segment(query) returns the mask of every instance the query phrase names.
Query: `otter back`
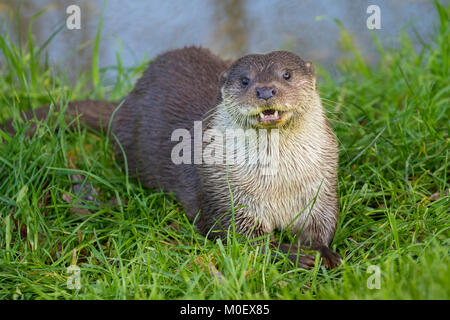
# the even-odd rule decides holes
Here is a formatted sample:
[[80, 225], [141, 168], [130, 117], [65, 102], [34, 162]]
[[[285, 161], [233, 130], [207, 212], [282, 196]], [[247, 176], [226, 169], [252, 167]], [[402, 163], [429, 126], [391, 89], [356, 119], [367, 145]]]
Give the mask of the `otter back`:
[[189, 47], [164, 53], [156, 58], [149, 66], [126, 99], [113, 120], [113, 131], [117, 136], [126, 154], [129, 173], [138, 177], [146, 185], [153, 188], [161, 188], [165, 191], [172, 191], [177, 199], [182, 203], [188, 217], [192, 219], [197, 213], [199, 209], [199, 180], [197, 170], [194, 165], [185, 164], [175, 165], [170, 158], [173, 147], [179, 142], [171, 142], [172, 131], [183, 128], [191, 130], [195, 121], [200, 121], [216, 105], [219, 88], [219, 76], [227, 67], [226, 62], [214, 55], [209, 50], [193, 47]]

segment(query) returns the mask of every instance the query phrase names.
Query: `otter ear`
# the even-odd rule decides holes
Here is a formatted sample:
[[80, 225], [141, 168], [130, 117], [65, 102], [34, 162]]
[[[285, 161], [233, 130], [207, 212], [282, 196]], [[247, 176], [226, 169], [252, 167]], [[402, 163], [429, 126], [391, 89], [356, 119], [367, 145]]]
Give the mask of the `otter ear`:
[[307, 61], [306, 63], [305, 61], [305, 67], [307, 72], [311, 74], [314, 74], [314, 67], [312, 62], [311, 61]]
[[219, 82], [221, 88], [225, 83], [227, 81], [228, 75], [228, 70], [226, 70], [222, 72], [219, 77]]

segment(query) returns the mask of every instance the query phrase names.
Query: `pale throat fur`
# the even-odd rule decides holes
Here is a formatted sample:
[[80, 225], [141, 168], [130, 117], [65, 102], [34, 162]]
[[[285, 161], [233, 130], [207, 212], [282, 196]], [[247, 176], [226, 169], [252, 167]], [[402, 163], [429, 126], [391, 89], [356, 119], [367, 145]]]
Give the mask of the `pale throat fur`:
[[[231, 164], [202, 164], [201, 169], [209, 179], [202, 182], [211, 200], [221, 203], [224, 208], [230, 208], [230, 198], [229, 190], [233, 190], [232, 195], [236, 221], [240, 222], [241, 232], [246, 233], [252, 232], [256, 236], [291, 227], [293, 234], [302, 231], [302, 237], [306, 241], [313, 232], [322, 231], [321, 233], [330, 235], [326, 242], [331, 242], [337, 218], [337, 200], [336, 196], [337, 180], [336, 174], [338, 163], [337, 145], [334, 134], [330, 127], [324, 113], [319, 94], [316, 90], [310, 90], [297, 108], [301, 111], [296, 113], [294, 119], [284, 126], [278, 128], [279, 138], [276, 174], [264, 174], [259, 166], [247, 163]], [[222, 103], [216, 106], [216, 112], [207, 126], [218, 131], [226, 138], [226, 131], [231, 128], [242, 129], [242, 123], [237, 123], [226, 110], [230, 108], [230, 99], [222, 89]], [[248, 149], [248, 144], [243, 140], [237, 140], [236, 149]], [[268, 140], [272, 131], [268, 130]], [[257, 225], [246, 225], [246, 222]]]

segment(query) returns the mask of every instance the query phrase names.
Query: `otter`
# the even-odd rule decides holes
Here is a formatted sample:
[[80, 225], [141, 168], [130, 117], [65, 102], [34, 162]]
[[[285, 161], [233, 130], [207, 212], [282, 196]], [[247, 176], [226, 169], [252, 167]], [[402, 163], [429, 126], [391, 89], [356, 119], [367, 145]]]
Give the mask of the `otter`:
[[[334, 236], [338, 219], [337, 186], [338, 152], [335, 136], [325, 115], [317, 89], [312, 64], [287, 51], [276, 51], [265, 54], [250, 54], [231, 62], [223, 60], [205, 48], [186, 47], [162, 53], [151, 62], [132, 90], [120, 105], [101, 101], [88, 101], [70, 102], [67, 110], [69, 116], [81, 115], [81, 120], [93, 128], [106, 130], [109, 119], [113, 114], [111, 131], [117, 138], [116, 149], [119, 155], [125, 154], [129, 174], [136, 177], [149, 188], [171, 192], [182, 205], [187, 216], [201, 234], [210, 237], [225, 237], [229, 228], [234, 227], [237, 232], [252, 239], [280, 230], [288, 230], [298, 237], [301, 246], [271, 243], [284, 252], [298, 267], [309, 268], [314, 266], [315, 256], [301, 253], [304, 248], [319, 251], [324, 265], [329, 268], [337, 267], [342, 257], [329, 248]], [[268, 163], [276, 161], [276, 170], [271, 174], [264, 173], [261, 163], [214, 163], [202, 161], [197, 163], [191, 154], [185, 163], [175, 164], [172, 158], [174, 147], [181, 142], [171, 137], [175, 130], [184, 128], [194, 135], [194, 124], [201, 121], [201, 134], [210, 129], [225, 135], [227, 130], [264, 130], [268, 139], [277, 136], [277, 159], [268, 157]], [[25, 117], [36, 115], [38, 119], [47, 115], [48, 107], [26, 112]], [[233, 139], [234, 146], [248, 156], [249, 145]], [[12, 123], [8, 122], [7, 130], [13, 133]], [[195, 150], [195, 142], [189, 145]]]

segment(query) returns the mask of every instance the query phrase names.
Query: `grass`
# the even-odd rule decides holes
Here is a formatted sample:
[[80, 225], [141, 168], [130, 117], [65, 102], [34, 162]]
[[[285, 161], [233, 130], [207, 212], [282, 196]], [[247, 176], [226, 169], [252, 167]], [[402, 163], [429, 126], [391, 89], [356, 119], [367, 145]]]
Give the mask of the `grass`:
[[[103, 135], [94, 135], [80, 125], [69, 130], [61, 117], [40, 122], [35, 135], [28, 137], [24, 135], [27, 125], [17, 121], [18, 134], [10, 137], [0, 129], [0, 299], [450, 299], [449, 256], [449, 217], [448, 138], [450, 93], [449, 74], [449, 9], [435, 3], [440, 16], [433, 40], [423, 45], [418, 53], [413, 50], [410, 38], [403, 33], [395, 50], [378, 45], [381, 60], [375, 67], [366, 63], [346, 30], [341, 28], [341, 46], [349, 55], [339, 63], [343, 75], [335, 80], [319, 67], [319, 90], [340, 144], [339, 199], [340, 219], [332, 247], [344, 257], [343, 265], [333, 270], [326, 270], [318, 265], [313, 270], [291, 269], [285, 260], [273, 263], [249, 243], [233, 241], [226, 242], [206, 240], [195, 232], [172, 197], [143, 187], [138, 181], [130, 181], [112, 153], [111, 142]], [[10, 37], [8, 26], [4, 25], [0, 40], [0, 123], [22, 110], [58, 101], [63, 103], [82, 98], [99, 98], [116, 100], [130, 90], [133, 82], [145, 67], [145, 62], [133, 68], [124, 68], [118, 51], [116, 67], [99, 69], [94, 53], [93, 70], [80, 74], [75, 85], [68, 85], [64, 71], [49, 66], [45, 54], [46, 43], [39, 47], [32, 40], [30, 24], [27, 45], [19, 46]], [[81, 201], [74, 193], [71, 178], [76, 173], [99, 190], [99, 202]], [[81, 269], [81, 289], [69, 289], [67, 268], [74, 263]], [[380, 269], [380, 289], [369, 289], [367, 284], [371, 282], [370, 265]], [[113, 86], [105, 85], [106, 73], [112, 69], [116, 70], [117, 77]], [[96, 53], [100, 40], [100, 28], [93, 47]], [[55, 130], [58, 125], [66, 130]]]

